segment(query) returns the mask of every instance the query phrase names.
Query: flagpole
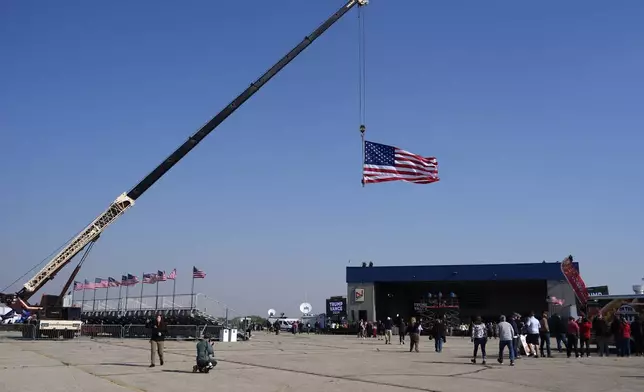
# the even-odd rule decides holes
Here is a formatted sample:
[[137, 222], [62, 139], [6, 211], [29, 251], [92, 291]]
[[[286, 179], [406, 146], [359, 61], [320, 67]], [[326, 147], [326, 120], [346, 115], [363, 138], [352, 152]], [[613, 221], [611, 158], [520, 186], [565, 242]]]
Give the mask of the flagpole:
[[[142, 305], [143, 293], [144, 285], [144, 281], [142, 280], [141, 284], [142, 284], [141, 288], [140, 301], [140, 310], [142, 310]], [[142, 277], [146, 274], [144, 273], [143, 273]]]
[[360, 125], [360, 129], [362, 145], [362, 153], [361, 174], [361, 179], [362, 187], [366, 186], [365, 185], [364, 176], [365, 151], [365, 135], [366, 129], [365, 125]]
[[121, 284], [119, 286], [119, 294], [117, 307], [117, 311], [120, 312], [121, 308], [122, 290], [122, 281]]
[[174, 310], [175, 306], [175, 302], [176, 284], [176, 274], [173, 280], [173, 287], [172, 304], [172, 310]]
[[190, 307], [191, 311], [193, 309], [194, 299], [194, 284], [195, 280], [194, 275], [194, 266], [193, 268], [192, 282], [191, 287], [191, 300]]
[[76, 291], [75, 289], [76, 285], [74, 281], [73, 285], [71, 302], [71, 307], [74, 307], [74, 299], [75, 291]]
[[83, 287], [83, 291], [81, 303], [81, 312], [85, 311], [84, 310], [84, 305], [85, 291], [86, 289], [84, 285]]
[[108, 287], [106, 288], [105, 305], [105, 311], [107, 311], [107, 306], [109, 290], [109, 279], [108, 282]]
[[[129, 287], [130, 283], [127, 283], [126, 288], [125, 301], [124, 307], [124, 311], [127, 312], [128, 302]], [[125, 281], [127, 282], [127, 280]]]
[[158, 310], [158, 304], [159, 286], [159, 282], [157, 279], [156, 286], [156, 293], [155, 306], [155, 310]]
[[[96, 287], [94, 287], [93, 302], [92, 311], [95, 311], [96, 299], [96, 289], [97, 291]], [[95, 282], [94, 285], [96, 284]]]

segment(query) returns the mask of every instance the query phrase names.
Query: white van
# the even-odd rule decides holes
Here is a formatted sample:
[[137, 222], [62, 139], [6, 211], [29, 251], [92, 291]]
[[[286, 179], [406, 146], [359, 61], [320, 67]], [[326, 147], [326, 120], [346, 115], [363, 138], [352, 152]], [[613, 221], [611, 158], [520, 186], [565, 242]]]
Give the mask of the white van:
[[291, 331], [292, 329], [292, 325], [294, 322], [298, 322], [301, 320], [294, 318], [269, 318], [269, 320], [273, 326], [277, 320], [278, 324], [279, 322], [280, 330], [283, 331]]

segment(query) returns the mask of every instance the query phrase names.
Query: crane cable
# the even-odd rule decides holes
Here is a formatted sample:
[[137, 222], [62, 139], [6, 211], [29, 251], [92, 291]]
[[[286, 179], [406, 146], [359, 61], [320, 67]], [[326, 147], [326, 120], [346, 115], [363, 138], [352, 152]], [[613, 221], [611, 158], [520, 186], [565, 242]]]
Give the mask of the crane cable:
[[[50, 261], [53, 256], [59, 252], [85, 229], [83, 229], [75, 234], [71, 237], [65, 242], [47, 256], [41, 260], [41, 261], [34, 265], [26, 272], [15, 280], [10, 284], [1, 289], [0, 292], [4, 292], [13, 286], [17, 283], [23, 280], [27, 276], [46, 262]], [[86, 225], [88, 227], [91, 222]]]
[[366, 44], [365, 33], [365, 14], [363, 6], [358, 6], [358, 29], [359, 65], [359, 80], [358, 84], [359, 96], [359, 122], [362, 128], [365, 126], [366, 120], [366, 63], [365, 48]]
[[361, 136], [362, 155], [361, 164], [361, 182], [363, 188], [365, 185], [364, 166], [365, 160], [365, 148], [366, 116], [366, 63], [365, 48], [366, 44], [365, 35], [365, 14], [362, 6], [358, 6], [358, 40], [359, 54], [358, 58], [359, 66], [359, 79], [358, 83], [359, 97], [359, 129]]

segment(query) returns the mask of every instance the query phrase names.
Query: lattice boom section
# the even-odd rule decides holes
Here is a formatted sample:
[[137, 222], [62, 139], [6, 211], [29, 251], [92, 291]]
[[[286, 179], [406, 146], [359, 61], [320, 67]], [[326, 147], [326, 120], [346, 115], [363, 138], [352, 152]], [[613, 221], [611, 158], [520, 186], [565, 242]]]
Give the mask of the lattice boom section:
[[124, 193], [117, 198], [105, 211], [90, 224], [78, 235], [67, 244], [64, 249], [60, 252], [42, 269], [29, 281], [24, 286], [28, 292], [33, 292], [38, 290], [50, 278], [71, 261], [71, 259], [100, 234], [108, 226], [134, 204], [134, 200], [130, 198]]

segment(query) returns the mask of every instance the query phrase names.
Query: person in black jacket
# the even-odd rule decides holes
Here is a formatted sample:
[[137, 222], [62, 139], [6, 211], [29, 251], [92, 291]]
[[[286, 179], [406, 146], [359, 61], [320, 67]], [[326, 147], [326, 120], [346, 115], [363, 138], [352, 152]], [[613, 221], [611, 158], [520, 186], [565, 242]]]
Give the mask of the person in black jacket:
[[151, 336], [150, 340], [151, 348], [151, 362], [150, 367], [155, 367], [155, 351], [157, 352], [159, 357], [160, 365], [163, 366], [164, 362], [164, 357], [163, 352], [164, 346], [164, 342], [167, 331], [167, 326], [161, 315], [157, 315], [156, 320], [152, 322], [148, 322], [147, 327], [151, 329]]
[[609, 346], [610, 330], [608, 325], [606, 321], [600, 312], [593, 320], [592, 325], [592, 329], [595, 334], [595, 337], [597, 345], [597, 351], [600, 357], [609, 356]]
[[563, 348], [567, 348], [568, 344], [567, 339], [567, 325], [565, 321], [561, 317], [559, 314], [554, 314], [551, 318], [551, 326], [550, 324], [551, 335], [555, 335], [557, 347], [558, 352], [562, 352], [562, 342], [563, 344]]
[[446, 330], [444, 322], [442, 319], [437, 319], [434, 324], [431, 333], [434, 340], [435, 346], [435, 350], [438, 354], [442, 352], [443, 343], [446, 342]]
[[419, 352], [420, 330], [420, 323], [415, 317], [411, 317], [410, 322], [407, 327], [406, 331], [410, 336], [410, 352], [414, 351], [418, 353]]
[[520, 342], [519, 333], [520, 335], [520, 330], [517, 322], [520, 318], [520, 314], [514, 313], [510, 319], [509, 323], [510, 323], [512, 327], [514, 332], [513, 339], [512, 338], [513, 344], [512, 349], [515, 349], [514, 358], [521, 358]]
[[399, 342], [400, 346], [405, 344], [405, 339], [407, 326], [403, 318], [401, 316], [398, 323], [399, 335]]

